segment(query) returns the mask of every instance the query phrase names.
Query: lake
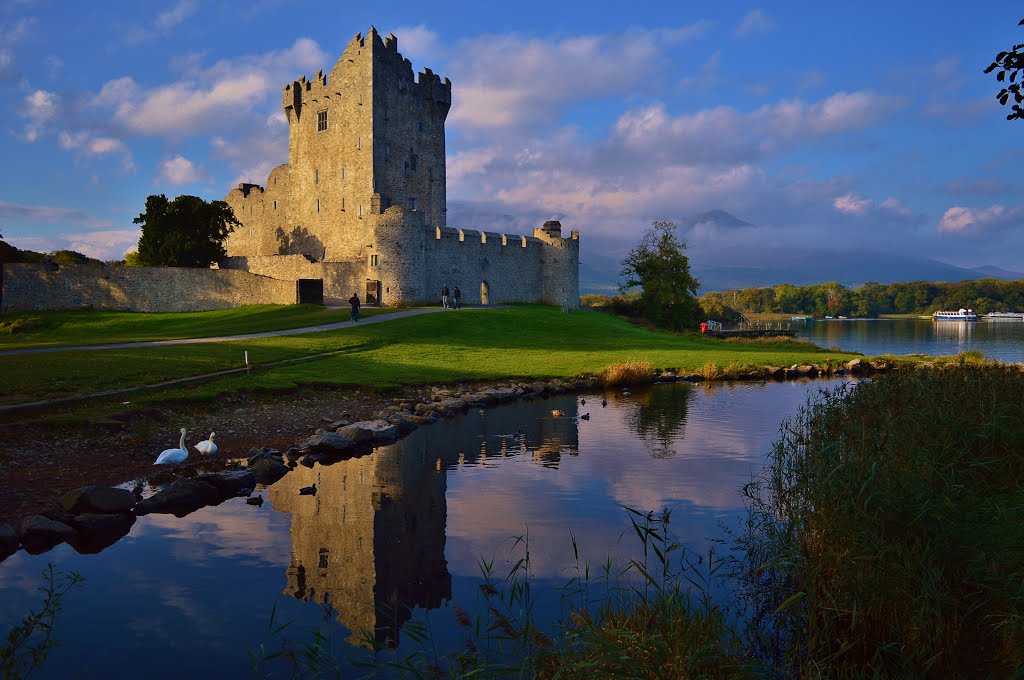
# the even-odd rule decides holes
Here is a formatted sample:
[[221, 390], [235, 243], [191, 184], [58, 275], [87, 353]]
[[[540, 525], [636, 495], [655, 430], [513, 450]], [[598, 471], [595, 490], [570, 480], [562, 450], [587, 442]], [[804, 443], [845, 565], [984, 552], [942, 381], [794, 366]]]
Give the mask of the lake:
[[[6, 630], [39, 602], [40, 573], [48, 563], [80, 573], [88, 580], [67, 595], [54, 632], [61, 642], [34, 678], [103, 678], [118, 675], [163, 678], [253, 675], [247, 656], [263, 643], [272, 651], [286, 638], [307, 642], [316, 626], [330, 632], [333, 653], [355, 660], [370, 658], [359, 630], [377, 627], [377, 640], [397, 642], [400, 655], [411, 649], [407, 604], [413, 620], [427, 627], [441, 651], [456, 649], [464, 636], [454, 621], [452, 603], [473, 614], [481, 611], [481, 563], [490, 559], [499, 580], [525, 552], [513, 537], [527, 537], [538, 621], [551, 626], [561, 611], [560, 589], [588, 561], [595, 575], [601, 562], [639, 556], [639, 546], [622, 506], [646, 510], [672, 509], [672, 528], [687, 547], [701, 554], [743, 515], [740, 487], [758, 471], [780, 426], [813, 392], [839, 383], [818, 381], [658, 386], [626, 396], [618, 392], [563, 396], [478, 411], [418, 429], [404, 439], [359, 458], [311, 468], [300, 466], [262, 493], [268, 502], [257, 508], [237, 498], [186, 516], [150, 515], [139, 518], [129, 535], [97, 555], [79, 555], [66, 544], [37, 557], [20, 552], [0, 564], [0, 625]], [[272, 611], [274, 625], [291, 622], [283, 634], [269, 634]], [[316, 483], [315, 496], [299, 495], [300, 488]]]
[[888, 354], [901, 355], [919, 353], [935, 356], [954, 355], [961, 352], [977, 349], [990, 359], [1008, 362], [1024, 362], [1024, 321], [980, 321], [976, 322], [944, 321], [937, 322], [929, 319], [836, 319], [791, 323], [798, 334], [825, 348], [836, 347], [869, 355]]

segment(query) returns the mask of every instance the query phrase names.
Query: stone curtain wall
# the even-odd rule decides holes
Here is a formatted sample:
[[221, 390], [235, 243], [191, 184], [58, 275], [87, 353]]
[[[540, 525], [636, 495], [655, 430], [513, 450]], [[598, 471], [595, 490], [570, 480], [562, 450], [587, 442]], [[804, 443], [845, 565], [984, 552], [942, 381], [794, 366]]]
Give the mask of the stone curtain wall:
[[61, 310], [86, 308], [148, 312], [177, 312], [222, 309], [254, 304], [294, 304], [296, 300], [296, 285], [294, 281], [283, 281], [236, 270], [218, 270], [191, 268], [96, 266], [61, 265], [55, 272], [47, 272], [44, 265], [30, 264], [3, 264], [2, 311]]
[[274, 256], [227, 257], [218, 264], [222, 270], [244, 270], [254, 274], [284, 281], [294, 281], [298, 279], [323, 279], [325, 297], [347, 300], [356, 291], [362, 300], [365, 294], [366, 266], [361, 262], [310, 262], [304, 255], [272, 255]]
[[440, 228], [427, 241], [427, 259], [432, 265], [427, 269], [426, 284], [427, 300], [440, 299], [442, 285], [448, 284], [450, 290], [457, 286], [461, 289], [463, 302], [469, 304], [481, 304], [481, 284], [486, 282], [488, 289], [488, 303], [492, 305], [516, 302], [542, 302], [544, 297], [542, 271], [542, 243], [535, 238], [526, 238], [526, 248], [522, 247], [524, 237], [472, 230]]

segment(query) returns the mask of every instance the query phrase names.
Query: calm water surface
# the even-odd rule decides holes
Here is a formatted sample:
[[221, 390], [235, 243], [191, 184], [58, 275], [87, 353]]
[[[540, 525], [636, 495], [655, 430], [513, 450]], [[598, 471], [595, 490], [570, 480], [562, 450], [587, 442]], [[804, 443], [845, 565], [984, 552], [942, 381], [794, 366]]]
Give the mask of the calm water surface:
[[[182, 518], [159, 514], [140, 518], [128, 536], [98, 555], [78, 555], [66, 544], [38, 557], [20, 552], [0, 564], [0, 631], [8, 628], [38, 602], [39, 573], [49, 562], [84, 575], [88, 581], [68, 595], [55, 632], [62, 642], [36, 677], [237, 677], [251, 674], [246, 652], [281, 642], [267, 633], [273, 607], [277, 622], [292, 621], [287, 634], [303, 639], [302, 633], [327, 621], [337, 653], [358, 659], [369, 656], [352, 631], [383, 626], [381, 635], [399, 639], [400, 654], [412, 644], [400, 631], [408, 618], [381, 616], [381, 605], [394, 600], [413, 606], [412, 616], [428, 625], [442, 651], [460, 643], [451, 604], [475, 613], [480, 605], [480, 558], [492, 559], [500, 576], [523, 554], [510, 537], [528, 534], [539, 619], [552, 622], [559, 611], [559, 587], [575, 574], [570, 532], [575, 535], [583, 561], [620, 560], [639, 552], [621, 505], [642, 509], [674, 508], [672, 523], [680, 538], [699, 552], [741, 517], [742, 505], [738, 490], [759, 468], [781, 422], [805, 402], [809, 392], [838, 384], [816, 381], [705, 386], [665, 385], [626, 397], [610, 393], [607, 407], [600, 406], [601, 395], [588, 395], [584, 406], [572, 396], [512, 404], [420, 428], [405, 439], [363, 457], [326, 466], [300, 467], [262, 493], [270, 502], [255, 508], [237, 498]], [[299, 496], [299, 488], [317, 483], [316, 496]], [[567, 416], [553, 419], [551, 409], [562, 409]]]
[[961, 352], [976, 349], [991, 359], [1007, 362], [1024, 362], [1024, 321], [986, 321], [970, 322], [905, 319], [851, 319], [847, 320], [818, 320], [806, 323], [792, 322], [800, 337], [805, 337], [822, 347], [837, 347], [869, 355], [890, 354], [901, 355], [919, 353], [935, 356], [954, 355]]

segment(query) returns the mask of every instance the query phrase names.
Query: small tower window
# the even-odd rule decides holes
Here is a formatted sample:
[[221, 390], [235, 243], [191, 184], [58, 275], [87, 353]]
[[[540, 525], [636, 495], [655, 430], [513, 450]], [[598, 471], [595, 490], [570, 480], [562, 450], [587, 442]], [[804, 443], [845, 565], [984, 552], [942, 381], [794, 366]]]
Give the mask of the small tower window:
[[340, 203], [340, 209], [344, 212], [346, 207], [345, 204], [345, 198], [341, 196]]
[[363, 218], [363, 206], [360, 204], [358, 207], [357, 213], [359, 218]]
[[357, 137], [357, 149], [360, 150], [361, 150], [362, 147], [361, 142], [361, 137]]
[[410, 210], [416, 210], [417, 208], [417, 203], [416, 198], [409, 198], [409, 202], [408, 200]]
[[276, 210], [277, 208], [277, 202], [275, 199], [273, 202], [273, 209]]
[[423, 121], [417, 121], [417, 131], [421, 134], [424, 130], [424, 126]]
[[329, 561], [329, 549], [325, 548], [320, 548], [318, 555], [318, 568], [323, 569], [327, 569]]
[[383, 106], [383, 117], [384, 119], [388, 119], [389, 115], [389, 110], [387, 106]]
[[319, 182], [319, 172], [318, 168], [314, 168], [314, 182], [315, 184]]
[[342, 180], [346, 179], [346, 169], [343, 165], [340, 172], [340, 176]]
[[433, 181], [434, 177], [433, 170], [433, 166], [429, 166], [428, 169], [428, 179]]
[[328, 112], [326, 110], [317, 112], [317, 131], [320, 132], [326, 131], [328, 128]]
[[370, 257], [370, 265], [371, 267], [375, 267], [379, 266], [379, 255], [377, 254], [371, 254]]
[[386, 144], [385, 144], [383, 152], [383, 156], [385, 161], [389, 160], [390, 156], [390, 146]]
[[318, 214], [321, 210], [321, 202], [319, 198], [317, 198], [316, 201], [316, 211]]

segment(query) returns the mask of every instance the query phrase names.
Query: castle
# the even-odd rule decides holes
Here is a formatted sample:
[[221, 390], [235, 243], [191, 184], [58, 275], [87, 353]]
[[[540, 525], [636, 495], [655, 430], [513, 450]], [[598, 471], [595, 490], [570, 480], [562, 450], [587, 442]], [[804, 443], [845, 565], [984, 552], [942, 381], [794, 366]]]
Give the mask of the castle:
[[282, 103], [289, 127], [289, 161], [271, 171], [265, 187], [242, 183], [225, 198], [241, 223], [225, 242], [228, 256], [219, 266], [285, 280], [323, 279], [325, 296], [346, 299], [356, 291], [365, 302], [396, 305], [439, 299], [442, 286], [460, 287], [464, 303], [542, 302], [572, 309], [579, 305], [579, 234], [575, 229], [564, 239], [559, 221], [548, 221], [530, 236], [451, 228], [446, 223], [445, 121], [452, 102], [451, 82], [425, 69], [414, 79], [411, 63], [399, 53], [394, 35], [381, 38], [372, 27], [367, 36], [355, 35], [328, 76], [319, 70], [310, 81], [304, 76], [284, 87]]

